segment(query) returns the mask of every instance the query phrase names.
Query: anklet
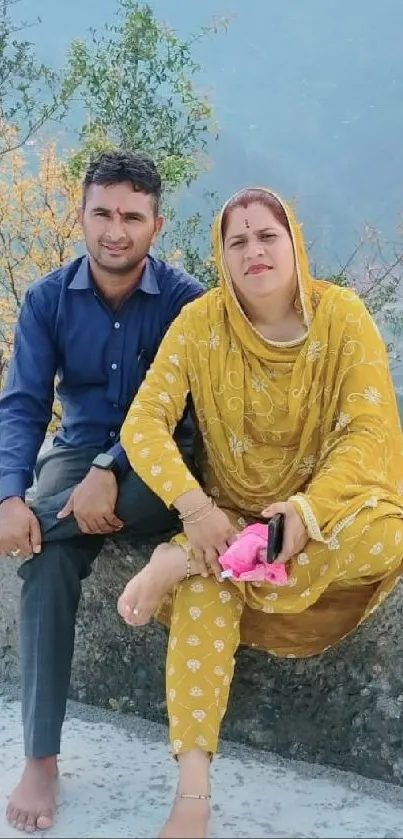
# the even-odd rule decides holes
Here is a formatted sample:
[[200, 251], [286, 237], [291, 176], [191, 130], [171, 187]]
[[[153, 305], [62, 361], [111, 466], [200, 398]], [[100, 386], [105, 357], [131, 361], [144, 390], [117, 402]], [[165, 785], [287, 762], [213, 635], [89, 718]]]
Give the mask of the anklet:
[[176, 798], [184, 799], [203, 800], [210, 800], [211, 798], [211, 794], [202, 794], [182, 793], [176, 793]]
[[189, 544], [182, 544], [181, 546], [184, 551], [186, 555], [186, 574], [185, 579], [188, 580], [191, 576], [191, 570], [192, 572], [191, 563], [191, 549]]

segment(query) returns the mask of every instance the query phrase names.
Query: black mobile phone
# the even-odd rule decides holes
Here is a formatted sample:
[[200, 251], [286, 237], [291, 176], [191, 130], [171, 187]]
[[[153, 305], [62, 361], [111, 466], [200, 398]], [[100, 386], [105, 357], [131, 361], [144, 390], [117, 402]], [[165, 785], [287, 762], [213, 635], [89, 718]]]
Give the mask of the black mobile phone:
[[285, 514], [278, 513], [268, 521], [268, 532], [267, 557], [267, 561], [270, 565], [275, 561], [282, 549], [283, 543], [284, 532]]

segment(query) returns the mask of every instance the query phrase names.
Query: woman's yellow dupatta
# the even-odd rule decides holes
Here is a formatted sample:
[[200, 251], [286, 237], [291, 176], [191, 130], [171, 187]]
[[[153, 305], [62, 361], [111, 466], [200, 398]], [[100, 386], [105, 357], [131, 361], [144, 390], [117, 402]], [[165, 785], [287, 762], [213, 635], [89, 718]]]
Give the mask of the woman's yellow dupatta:
[[[403, 488], [403, 449], [401, 429], [384, 343], [368, 311], [353, 291], [311, 277], [301, 228], [297, 223], [291, 208], [275, 195], [283, 206], [289, 222], [296, 258], [299, 302], [307, 330], [306, 337], [287, 344], [268, 341], [251, 326], [236, 297], [225, 265], [221, 232], [222, 211], [214, 226], [213, 241], [220, 282], [218, 288], [189, 310], [188, 335], [190, 353], [199, 378], [200, 410], [195, 405], [212, 471], [231, 505], [250, 514], [257, 514], [270, 502], [295, 497], [309, 520], [314, 538], [329, 538], [338, 522], [379, 497], [387, 498], [401, 510], [399, 495]], [[205, 317], [196, 316], [197, 309], [205, 309]]]

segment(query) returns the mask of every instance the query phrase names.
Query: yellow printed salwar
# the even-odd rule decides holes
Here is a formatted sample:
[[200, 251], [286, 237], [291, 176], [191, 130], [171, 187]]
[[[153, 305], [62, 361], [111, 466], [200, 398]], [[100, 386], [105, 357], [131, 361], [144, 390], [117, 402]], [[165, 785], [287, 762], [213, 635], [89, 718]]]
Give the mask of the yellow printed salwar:
[[243, 608], [243, 595], [230, 583], [223, 582], [219, 587], [214, 577], [207, 578], [195, 577], [180, 583], [173, 596], [173, 608], [166, 666], [166, 688], [172, 750], [176, 754], [198, 747], [212, 754], [216, 753], [220, 724], [226, 710], [234, 666], [234, 656], [240, 640], [240, 624]]
[[[273, 502], [291, 499], [302, 515], [310, 537], [304, 551], [290, 560], [287, 586], [202, 582], [206, 595], [194, 590], [195, 580], [182, 583], [158, 616], [172, 621], [167, 676], [171, 730], [176, 752], [192, 747], [197, 736], [212, 752], [219, 725], [217, 718], [226, 706], [227, 695], [211, 676], [214, 668], [222, 665], [225, 679], [232, 679], [232, 657], [239, 641], [264, 648], [277, 655], [294, 657], [317, 654], [336, 643], [375, 610], [400, 579], [403, 554], [403, 439], [384, 343], [368, 311], [353, 291], [311, 278], [301, 231], [290, 208], [282, 202], [290, 224], [297, 265], [299, 303], [304, 317], [306, 336], [290, 343], [268, 342], [250, 324], [237, 300], [224, 265], [220, 216], [214, 230], [215, 254], [220, 275], [220, 286], [185, 307], [170, 329], [123, 425], [121, 438], [133, 468], [167, 505], [198, 485], [181, 458], [172, 436], [190, 392], [202, 442], [204, 488], [239, 526], [259, 518], [262, 509]], [[243, 604], [238, 616], [222, 614], [222, 592], [234, 592], [230, 602]], [[221, 637], [210, 630], [220, 618], [231, 623], [222, 627]], [[225, 645], [221, 664], [216, 664], [218, 640]], [[193, 609], [200, 609], [200, 632], [196, 628]], [[182, 680], [191, 701], [179, 697]], [[194, 653], [185, 639], [196, 636]], [[197, 690], [202, 690], [203, 701], [196, 707]], [[198, 662], [194, 675], [188, 661]], [[219, 700], [214, 703], [214, 691], [220, 689]]]

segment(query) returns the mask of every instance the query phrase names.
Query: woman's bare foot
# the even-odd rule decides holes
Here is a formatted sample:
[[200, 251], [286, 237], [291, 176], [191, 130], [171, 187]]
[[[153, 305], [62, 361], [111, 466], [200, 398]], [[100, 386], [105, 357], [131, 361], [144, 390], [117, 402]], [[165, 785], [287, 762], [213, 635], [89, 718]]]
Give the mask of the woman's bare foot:
[[[159, 835], [159, 839], [205, 839], [208, 835], [210, 815], [210, 770], [211, 762], [210, 755], [198, 748], [194, 748], [187, 752], [178, 755], [179, 773], [178, 791], [170, 814]], [[195, 796], [201, 794], [204, 798], [190, 797], [181, 797], [181, 794]]]
[[56, 757], [32, 758], [27, 759], [21, 780], [10, 797], [6, 812], [7, 819], [14, 828], [31, 833], [36, 830], [47, 830], [53, 825], [57, 804], [56, 800], [58, 775]]
[[117, 607], [120, 615], [127, 623], [133, 626], [139, 626], [148, 623], [165, 596], [172, 591], [177, 584], [185, 578], [187, 570], [187, 557], [185, 551], [177, 545], [164, 544], [159, 546], [154, 552], [148, 564], [136, 575], [128, 583], [118, 601]]
[[201, 799], [186, 799], [176, 798], [169, 817], [159, 834], [159, 839], [205, 839], [208, 835], [208, 831], [210, 816], [210, 801]]

